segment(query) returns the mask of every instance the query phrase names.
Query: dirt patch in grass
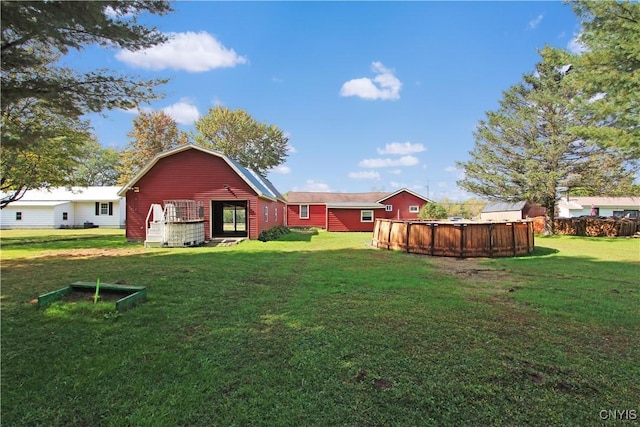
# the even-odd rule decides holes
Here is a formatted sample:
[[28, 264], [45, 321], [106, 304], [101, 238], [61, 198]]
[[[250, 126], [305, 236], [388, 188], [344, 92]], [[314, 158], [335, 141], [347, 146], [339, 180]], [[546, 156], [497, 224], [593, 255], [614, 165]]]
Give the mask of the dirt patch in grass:
[[485, 282], [498, 282], [502, 281], [506, 278], [511, 278], [511, 276], [506, 270], [489, 268], [481, 264], [484, 258], [464, 258], [442, 257], [428, 257], [430, 263], [441, 273], [460, 276], [466, 279], [471, 278], [474, 280]]
[[32, 257], [33, 258], [69, 258], [84, 259], [102, 257], [107, 257], [126, 256], [143, 253], [145, 252], [145, 248], [126, 249], [106, 248], [84, 248], [82, 249], [51, 251], [43, 252]]

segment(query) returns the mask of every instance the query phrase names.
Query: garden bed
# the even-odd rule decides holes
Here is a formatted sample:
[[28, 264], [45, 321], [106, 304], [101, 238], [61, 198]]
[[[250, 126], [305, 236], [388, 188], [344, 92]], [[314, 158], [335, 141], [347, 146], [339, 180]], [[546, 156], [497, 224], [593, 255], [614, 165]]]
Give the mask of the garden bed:
[[[136, 305], [146, 301], [147, 292], [146, 287], [133, 286], [104, 283], [99, 286], [99, 296], [98, 300], [101, 302], [114, 303], [115, 309], [120, 312], [125, 311]], [[68, 286], [39, 296], [38, 299], [38, 305], [42, 307], [47, 305], [54, 301], [63, 300], [69, 302], [75, 302], [88, 301], [93, 302], [96, 290], [96, 284], [91, 282], [76, 282]]]

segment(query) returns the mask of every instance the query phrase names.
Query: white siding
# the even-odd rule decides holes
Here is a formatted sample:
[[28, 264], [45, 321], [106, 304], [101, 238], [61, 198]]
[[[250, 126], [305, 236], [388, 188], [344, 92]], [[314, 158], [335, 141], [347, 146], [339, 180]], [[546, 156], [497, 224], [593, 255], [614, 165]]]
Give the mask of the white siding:
[[[32, 206], [28, 207], [24, 206], [13, 206], [9, 205], [0, 211], [0, 224], [3, 229], [16, 228], [55, 228], [54, 207], [50, 206]], [[16, 220], [16, 213], [21, 211], [22, 215], [22, 220]]]
[[103, 214], [96, 215], [95, 204], [96, 202], [101, 203], [110, 203], [107, 201], [96, 201], [94, 202], [75, 202], [75, 211], [76, 225], [81, 226], [86, 222], [90, 222], [102, 228], [121, 228], [124, 214], [120, 213], [124, 211], [119, 206], [125, 202], [123, 200], [121, 204], [118, 200], [113, 202], [113, 215], [101, 215]]

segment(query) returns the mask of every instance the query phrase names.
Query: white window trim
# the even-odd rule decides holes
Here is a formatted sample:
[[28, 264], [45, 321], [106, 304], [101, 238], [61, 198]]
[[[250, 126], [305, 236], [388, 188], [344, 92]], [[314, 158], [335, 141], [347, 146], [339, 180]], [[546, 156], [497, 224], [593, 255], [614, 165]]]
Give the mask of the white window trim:
[[[302, 204], [300, 205], [299, 206], [299, 218], [302, 219], [309, 219], [309, 205], [307, 204]], [[302, 213], [302, 207], [305, 206], [306, 208], [306, 216], [303, 216]]]
[[100, 205], [100, 215], [108, 215], [109, 213], [109, 203], [101, 202]]
[[409, 212], [412, 213], [419, 213], [420, 207], [416, 205], [411, 205], [413, 206], [409, 206]]
[[278, 208], [277, 205], [274, 209], [274, 222], [276, 222], [277, 224], [278, 218]]
[[268, 213], [269, 211], [268, 206], [265, 206], [264, 211], [264, 215], [265, 223], [268, 223], [269, 221], [269, 217]]
[[[374, 211], [372, 210], [361, 210], [361, 222], [365, 223], [374, 222]], [[369, 220], [365, 220], [364, 217], [365, 213], [370, 213], [371, 219]]]
[[388, 212], [392, 212], [393, 210], [393, 205], [385, 205], [385, 211]]

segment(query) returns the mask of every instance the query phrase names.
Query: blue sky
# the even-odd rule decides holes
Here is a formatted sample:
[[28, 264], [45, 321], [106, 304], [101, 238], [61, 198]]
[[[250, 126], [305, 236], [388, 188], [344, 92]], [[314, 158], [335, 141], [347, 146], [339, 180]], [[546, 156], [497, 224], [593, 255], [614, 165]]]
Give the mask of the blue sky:
[[[259, 121], [277, 125], [289, 136], [290, 148], [287, 162], [267, 175], [280, 191], [395, 191], [403, 186], [434, 200], [462, 200], [472, 196], [455, 186], [462, 172], [455, 168], [455, 161], [465, 161], [474, 145], [473, 130], [487, 111], [496, 109], [503, 92], [532, 70], [539, 57], [536, 51], [547, 45], [572, 50], [579, 28], [576, 16], [568, 5], [556, 2], [174, 2], [174, 12], [163, 17], [142, 16], [142, 22], [151, 24], [172, 37], [171, 42], [143, 53], [93, 47], [64, 59], [79, 70], [106, 67], [143, 78], [171, 78], [170, 82], [160, 89], [166, 97], [144, 108], [163, 110], [175, 118], [182, 130], [191, 131], [193, 122], [215, 105], [245, 110]], [[104, 147], [124, 148], [136, 111], [117, 110], [90, 116], [97, 137]]]

